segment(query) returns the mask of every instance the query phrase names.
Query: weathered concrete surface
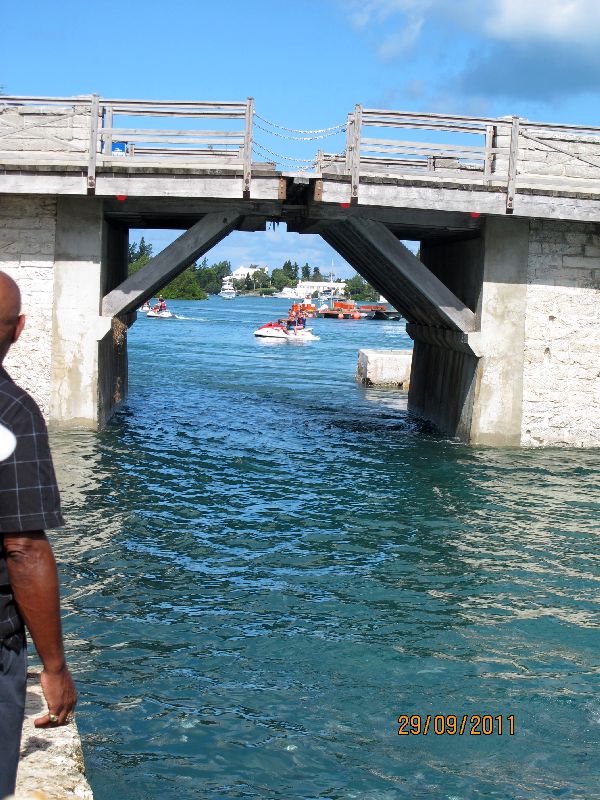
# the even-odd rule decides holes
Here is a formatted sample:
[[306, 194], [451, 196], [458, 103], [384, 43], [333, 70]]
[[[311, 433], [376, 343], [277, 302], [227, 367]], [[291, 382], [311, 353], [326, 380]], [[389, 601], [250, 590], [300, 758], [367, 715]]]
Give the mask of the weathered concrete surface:
[[95, 198], [59, 197], [57, 202], [56, 238], [54, 272], [55, 300], [53, 320], [52, 378], [54, 388], [50, 410], [50, 420], [64, 427], [96, 427], [99, 422], [98, 385], [99, 381], [99, 342], [112, 333], [111, 319], [100, 316], [104, 238], [102, 201]]
[[600, 225], [532, 220], [530, 226], [529, 254], [527, 268], [527, 298], [523, 376], [522, 427], [521, 443], [525, 445], [564, 445], [580, 447], [600, 447]]
[[367, 386], [394, 386], [408, 389], [410, 381], [412, 357], [412, 350], [386, 349], [361, 349], [358, 356], [357, 371], [357, 379]]
[[478, 362], [469, 441], [474, 444], [513, 446], [521, 444], [523, 372], [523, 355], [525, 343], [525, 320], [527, 304], [527, 265], [529, 241], [529, 221], [504, 217], [486, 219], [484, 235], [483, 280], [480, 308], [481, 331], [480, 342], [482, 356]]
[[11, 377], [34, 396], [44, 414], [48, 415], [51, 402], [51, 374], [52, 322], [54, 303], [54, 260], [56, 217], [56, 199], [51, 197], [13, 196], [0, 196], [0, 269], [16, 280], [21, 290], [24, 313], [27, 321], [24, 331], [18, 343], [9, 351], [4, 364]]
[[[481, 332], [468, 335], [468, 343], [477, 359], [455, 355], [456, 346], [437, 330], [407, 325], [407, 331], [415, 340], [413, 372], [408, 407], [432, 420], [444, 431], [474, 444], [501, 446], [556, 446], [599, 447], [600, 437], [600, 225], [548, 220], [522, 220], [505, 216], [486, 219], [482, 240], [426, 243], [421, 250], [426, 264], [472, 307], [476, 301]], [[471, 280], [475, 274], [481, 274], [479, 292]], [[481, 267], [477, 266], [477, 252], [481, 258]]]
[[[2, 163], [10, 163], [10, 155], [16, 153], [33, 157], [36, 164], [48, 161], [52, 164], [66, 162], [68, 156], [71, 163], [77, 163], [77, 156], [82, 165], [87, 163], [87, 155], [90, 142], [90, 105], [80, 104], [74, 98], [72, 107], [33, 106], [5, 106], [0, 108], [0, 130], [2, 130], [2, 145], [0, 149]], [[56, 156], [63, 156], [60, 160]]]
[[63, 800], [67, 798], [78, 798], [82, 800], [93, 800], [93, 794], [85, 776], [83, 755], [79, 735], [75, 721], [58, 728], [39, 730], [34, 727], [34, 720], [47, 709], [39, 681], [39, 673], [31, 671], [28, 674], [28, 685], [25, 718], [21, 748], [21, 752], [15, 798], [47, 798], [47, 800]]

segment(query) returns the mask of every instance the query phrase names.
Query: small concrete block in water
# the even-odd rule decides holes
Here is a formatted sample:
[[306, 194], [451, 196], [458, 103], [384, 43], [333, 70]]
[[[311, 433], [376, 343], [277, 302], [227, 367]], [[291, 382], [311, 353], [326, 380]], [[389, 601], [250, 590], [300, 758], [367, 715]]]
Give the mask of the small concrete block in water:
[[410, 380], [412, 357], [412, 350], [380, 349], [361, 349], [358, 356], [357, 373], [357, 379], [367, 386], [394, 386], [408, 389]]
[[83, 756], [77, 727], [74, 721], [64, 726], [46, 729], [35, 729], [33, 720], [45, 713], [47, 707], [40, 685], [39, 673], [30, 671], [28, 675], [28, 682], [25, 715], [15, 798], [22, 800], [32, 799], [56, 800], [68, 798], [78, 798], [82, 800], [93, 800], [92, 791], [85, 777]]

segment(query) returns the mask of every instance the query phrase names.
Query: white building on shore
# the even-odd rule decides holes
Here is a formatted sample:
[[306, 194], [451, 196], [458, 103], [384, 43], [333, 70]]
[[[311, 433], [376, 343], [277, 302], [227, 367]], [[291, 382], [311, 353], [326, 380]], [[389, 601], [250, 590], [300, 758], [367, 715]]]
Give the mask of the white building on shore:
[[333, 294], [341, 296], [345, 295], [346, 289], [346, 281], [319, 281], [310, 280], [306, 281], [299, 281], [298, 286], [299, 291], [304, 293], [303, 296], [311, 296], [315, 294]]
[[346, 290], [346, 281], [317, 281], [309, 280], [307, 281], [299, 281], [295, 288], [286, 287], [280, 292], [276, 296], [289, 299], [302, 299], [316, 295], [320, 296], [337, 297], [344, 297]]
[[231, 276], [233, 280], [245, 280], [248, 275], [252, 277], [256, 272], [261, 271], [268, 274], [269, 270], [268, 266], [264, 265], [253, 265], [242, 265], [232, 272]]

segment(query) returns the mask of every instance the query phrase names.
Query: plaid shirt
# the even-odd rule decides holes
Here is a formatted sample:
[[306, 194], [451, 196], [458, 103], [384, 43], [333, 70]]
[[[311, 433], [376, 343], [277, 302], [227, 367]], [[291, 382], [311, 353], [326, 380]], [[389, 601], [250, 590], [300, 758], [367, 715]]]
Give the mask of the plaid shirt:
[[14, 434], [17, 440], [17, 446], [12, 456], [0, 462], [0, 643], [19, 650], [24, 640], [23, 624], [15, 605], [7, 574], [4, 545], [4, 534], [43, 530], [64, 524], [60, 506], [60, 499], [50, 452], [45, 422], [36, 404], [28, 394], [14, 383], [4, 369], [0, 366], [0, 422]]

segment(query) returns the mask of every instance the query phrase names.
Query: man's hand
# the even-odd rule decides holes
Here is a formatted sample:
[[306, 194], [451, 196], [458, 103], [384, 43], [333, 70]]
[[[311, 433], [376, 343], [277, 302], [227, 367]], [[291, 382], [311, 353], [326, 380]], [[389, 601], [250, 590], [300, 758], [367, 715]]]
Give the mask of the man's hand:
[[64, 725], [69, 721], [69, 716], [77, 703], [77, 693], [69, 671], [66, 666], [59, 673], [51, 673], [46, 670], [42, 671], [40, 678], [42, 688], [48, 707], [48, 713], [36, 719], [34, 723], [36, 728], [50, 727]]
[[35, 721], [36, 727], [47, 727], [65, 724], [68, 715], [73, 709], [77, 700], [77, 694], [70, 674], [66, 666], [60, 620], [60, 611], [58, 577], [52, 549], [43, 531], [34, 531], [4, 535], [4, 544], [9, 581], [17, 606], [30, 633], [44, 668], [41, 674], [41, 684], [48, 706], [48, 713]]

